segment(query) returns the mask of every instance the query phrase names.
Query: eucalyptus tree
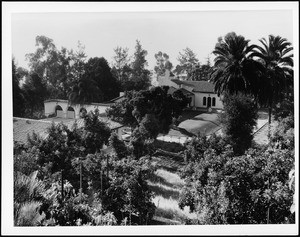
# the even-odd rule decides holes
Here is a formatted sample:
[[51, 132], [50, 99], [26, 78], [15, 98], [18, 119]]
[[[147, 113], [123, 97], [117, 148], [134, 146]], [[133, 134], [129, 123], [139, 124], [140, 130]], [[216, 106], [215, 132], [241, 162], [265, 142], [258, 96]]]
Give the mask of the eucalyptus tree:
[[291, 52], [293, 49], [290, 42], [287, 39], [280, 36], [269, 35], [267, 40], [265, 37], [259, 40], [262, 46], [254, 45], [254, 49], [250, 57], [258, 57], [258, 61], [262, 64], [264, 68], [264, 72], [261, 78], [258, 86], [255, 91], [258, 97], [259, 102], [263, 105], [268, 106], [269, 112], [269, 123], [271, 123], [272, 110], [275, 104], [275, 103], [279, 102], [289, 95], [289, 93], [293, 93], [293, 55]]
[[173, 67], [172, 63], [169, 60], [169, 55], [160, 51], [156, 54], [155, 53], [156, 65], [154, 68], [155, 73], [159, 76], [161, 76], [165, 74], [166, 70], [171, 70]]

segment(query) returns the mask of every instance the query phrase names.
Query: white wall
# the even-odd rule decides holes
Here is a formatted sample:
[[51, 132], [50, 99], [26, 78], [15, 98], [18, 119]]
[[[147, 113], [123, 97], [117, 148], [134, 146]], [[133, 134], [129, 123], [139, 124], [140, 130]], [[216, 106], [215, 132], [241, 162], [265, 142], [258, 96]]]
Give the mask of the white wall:
[[205, 93], [195, 92], [195, 107], [206, 108], [208, 100], [206, 98], [206, 105], [203, 105], [203, 97], [207, 97], [205, 98], [211, 97], [211, 98], [215, 97], [216, 99], [216, 104], [215, 106], [211, 106], [211, 108], [222, 109], [223, 109], [223, 104], [219, 96], [218, 98], [217, 94], [209, 93]]
[[93, 105], [88, 105], [82, 106], [88, 111], [86, 112], [95, 111], [93, 110], [98, 109], [99, 111], [99, 113], [105, 113], [106, 109], [111, 106], [107, 105], [108, 106], [104, 105], [95, 105], [91, 104]]
[[99, 113], [105, 113], [106, 109], [111, 106], [109, 105], [94, 104], [88, 105], [82, 105], [84, 106], [77, 105], [69, 106], [67, 101], [46, 101], [45, 103], [44, 101], [45, 116], [49, 116], [51, 114], [55, 113], [55, 108], [57, 105], [61, 106], [61, 107], [63, 111], [58, 112], [58, 116], [60, 117], [67, 118], [73, 118], [74, 116], [74, 112], [70, 111], [68, 111], [68, 108], [71, 107], [74, 109], [75, 113], [75, 118], [80, 118], [80, 109], [83, 108], [84, 108], [88, 111], [86, 112], [94, 111], [97, 107], [99, 111]]
[[[61, 102], [51, 101], [49, 102], [45, 102], [44, 105], [45, 116], [49, 116], [50, 114], [54, 114], [55, 112], [55, 107], [58, 105], [60, 105], [63, 111], [64, 117], [66, 116], [67, 108], [68, 108], [68, 104], [65, 102]], [[61, 116], [61, 111], [60, 114]]]

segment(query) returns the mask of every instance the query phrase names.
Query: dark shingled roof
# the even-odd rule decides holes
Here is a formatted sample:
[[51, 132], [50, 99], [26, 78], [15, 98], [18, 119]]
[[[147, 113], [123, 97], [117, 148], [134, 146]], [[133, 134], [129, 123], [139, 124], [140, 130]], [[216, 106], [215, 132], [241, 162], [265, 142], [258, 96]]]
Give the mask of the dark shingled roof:
[[175, 79], [171, 80], [178, 85], [183, 85], [191, 87], [193, 87], [193, 92], [198, 92], [211, 93], [215, 93], [214, 90], [214, 84], [210, 82], [206, 81], [187, 81]]

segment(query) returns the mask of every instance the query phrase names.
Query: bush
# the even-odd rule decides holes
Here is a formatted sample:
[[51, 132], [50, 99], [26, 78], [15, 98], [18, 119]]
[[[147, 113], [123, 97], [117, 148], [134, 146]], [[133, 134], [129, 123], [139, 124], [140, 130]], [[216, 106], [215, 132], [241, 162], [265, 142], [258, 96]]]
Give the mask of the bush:
[[189, 162], [182, 171], [182, 175], [185, 179], [185, 186], [180, 196], [179, 207], [189, 206], [191, 210], [198, 212], [199, 222], [202, 224], [262, 224], [269, 223], [276, 224], [289, 222], [294, 223], [294, 217], [290, 210], [293, 200], [293, 192], [288, 188], [289, 173], [293, 166], [294, 159], [294, 155], [293, 151], [286, 149], [284, 150], [273, 147], [260, 149], [249, 149], [243, 156], [233, 156], [233, 154], [227, 151], [217, 154], [215, 150], [209, 149], [197, 160]]
[[219, 120], [222, 124], [222, 128], [225, 135], [226, 140], [231, 144], [235, 153], [239, 155], [243, 154], [251, 145], [253, 137], [253, 129], [256, 124], [256, 121], [258, 117], [258, 109], [256, 104], [252, 98], [248, 96], [241, 94], [237, 94], [233, 95], [225, 94], [223, 102], [224, 104], [224, 113], [220, 114]]
[[153, 173], [153, 169], [151, 167], [150, 162], [142, 158], [138, 161], [131, 158], [126, 158], [112, 162], [113, 169], [110, 173], [109, 187], [105, 191], [103, 198], [103, 209], [107, 211], [113, 212], [119, 223], [126, 217], [130, 220], [131, 224], [133, 223], [133, 216], [138, 216], [138, 224], [147, 224], [152, 219], [155, 210], [155, 206], [152, 202], [152, 193], [149, 189], [148, 185], [146, 181]]

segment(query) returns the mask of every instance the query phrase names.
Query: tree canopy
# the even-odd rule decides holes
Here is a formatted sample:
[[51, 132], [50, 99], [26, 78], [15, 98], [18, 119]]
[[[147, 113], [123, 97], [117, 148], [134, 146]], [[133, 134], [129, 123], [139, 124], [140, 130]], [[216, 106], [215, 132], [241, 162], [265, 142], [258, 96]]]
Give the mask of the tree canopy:
[[155, 53], [156, 65], [154, 68], [155, 73], [159, 76], [161, 76], [165, 74], [166, 70], [167, 70], [171, 71], [173, 67], [172, 63], [169, 60], [169, 55], [160, 51], [156, 54]]
[[[183, 94], [179, 92], [172, 95], [167, 93], [169, 87], [154, 87], [149, 90], [144, 90], [137, 92], [129, 93], [123, 101], [117, 103], [110, 108], [107, 112], [108, 116], [113, 120], [123, 122], [127, 125], [134, 127], [140, 126], [142, 124], [143, 128], [142, 130], [150, 132], [151, 136], [160, 133], [167, 133], [169, 130], [174, 118], [178, 118], [178, 117], [189, 102], [188, 98], [186, 98]], [[158, 131], [156, 132], [145, 129], [147, 127], [152, 129], [157, 127]], [[152, 124], [155, 123], [155, 126], [149, 126], [145, 124]]]
[[178, 75], [179, 74], [183, 73], [187, 73], [187, 77], [189, 77], [191, 72], [194, 67], [198, 64], [199, 60], [194, 52], [188, 47], [187, 46], [184, 50], [183, 48], [183, 52], [179, 52], [179, 55], [177, 59], [179, 62], [179, 63], [175, 68], [173, 72]]

